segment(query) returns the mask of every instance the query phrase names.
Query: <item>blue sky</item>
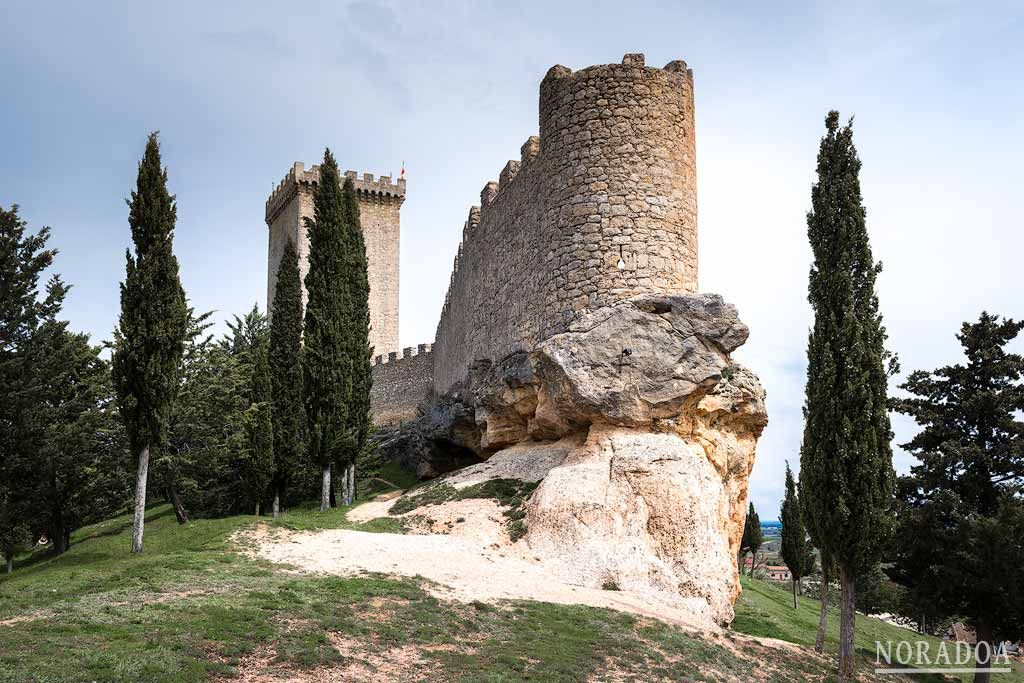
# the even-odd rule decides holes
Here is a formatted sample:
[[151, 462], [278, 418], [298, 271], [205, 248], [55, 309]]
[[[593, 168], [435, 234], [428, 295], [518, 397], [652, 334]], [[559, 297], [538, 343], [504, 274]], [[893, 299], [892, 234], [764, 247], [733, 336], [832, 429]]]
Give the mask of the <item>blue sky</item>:
[[[115, 323], [128, 233], [126, 205], [148, 131], [159, 130], [179, 215], [176, 243], [184, 285], [197, 310], [216, 309], [221, 318], [264, 302], [267, 253], [264, 200], [294, 160], [315, 163], [329, 144], [344, 168], [394, 176], [406, 164], [409, 195], [402, 212], [401, 342], [406, 346], [432, 340], [466, 210], [537, 127], [537, 90], [544, 72], [556, 62], [575, 68], [620, 60], [625, 52], [644, 52], [651, 66], [682, 58], [694, 69], [697, 124], [701, 290], [718, 292], [737, 305], [753, 333], [736, 357], [757, 371], [767, 389], [771, 422], [760, 445], [750, 490], [764, 520], [775, 516], [781, 496], [783, 460], [798, 461], [806, 336], [811, 319], [805, 297], [809, 259], [804, 220], [824, 116], [829, 107], [856, 117], [855, 138], [864, 164], [862, 182], [875, 255], [886, 264], [878, 289], [891, 343], [907, 371], [957, 360], [956, 328], [983, 310], [1024, 318], [1020, 268], [1024, 242], [1022, 177], [1024, 102], [1024, 9], [1017, 3], [627, 3], [599, 1], [576, 3], [341, 2], [263, 3], [8, 3], [0, 33], [0, 205], [18, 203], [32, 227], [52, 226], [58, 271], [74, 286], [65, 311], [75, 327], [106, 339]], [[894, 422], [899, 442], [914, 432], [900, 417]]]

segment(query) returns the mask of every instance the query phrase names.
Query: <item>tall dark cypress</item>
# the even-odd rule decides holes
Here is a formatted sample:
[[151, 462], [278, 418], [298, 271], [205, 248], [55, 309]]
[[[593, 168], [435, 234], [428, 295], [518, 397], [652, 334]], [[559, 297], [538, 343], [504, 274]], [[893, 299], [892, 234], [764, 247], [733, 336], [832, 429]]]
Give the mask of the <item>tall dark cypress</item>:
[[139, 164], [136, 189], [129, 200], [129, 221], [136, 254], [126, 253], [126, 279], [121, 285], [121, 313], [115, 340], [112, 371], [120, 409], [133, 450], [137, 455], [136, 495], [133, 526], [132, 552], [141, 552], [149, 461], [152, 450], [163, 445], [167, 436], [167, 426], [178, 384], [180, 367], [189, 320], [189, 315], [173, 249], [173, 236], [176, 220], [175, 198], [167, 191], [167, 173], [161, 164], [157, 133], [149, 135], [143, 158]]
[[350, 257], [350, 232], [347, 227], [348, 210], [335, 159], [328, 148], [320, 168], [320, 176], [314, 195], [314, 216], [305, 220], [309, 244], [309, 268], [305, 281], [308, 299], [305, 313], [303, 367], [309, 457], [322, 471], [321, 510], [330, 508], [331, 463], [345, 462], [352, 445], [348, 425], [348, 403], [352, 387], [351, 338], [351, 322], [348, 318], [350, 286], [347, 276]]
[[279, 265], [273, 301], [268, 350], [268, 360], [270, 368], [272, 433], [273, 437], [273, 515], [278, 516], [281, 502], [305, 454], [306, 419], [303, 398], [303, 375], [301, 362], [303, 313], [302, 306], [302, 293], [297, 252], [293, 242], [288, 239]]
[[812, 187], [812, 209], [807, 215], [808, 234], [814, 257], [809, 279], [809, 300], [816, 318], [808, 343], [808, 368], [800, 478], [801, 504], [812, 540], [838, 569], [842, 592], [840, 634], [839, 681], [849, 681], [854, 669], [855, 578], [873, 565], [891, 525], [894, 479], [892, 464], [890, 419], [887, 410], [886, 336], [875, 291], [875, 280], [882, 267], [872, 259], [859, 183], [860, 162], [853, 143], [852, 122], [840, 129], [838, 112], [829, 112], [817, 162], [818, 182]]
[[343, 504], [351, 504], [355, 496], [355, 468], [357, 456], [365, 446], [370, 429], [370, 390], [372, 382], [372, 370], [371, 361], [373, 350], [369, 343], [369, 331], [370, 327], [368, 266], [364, 239], [361, 224], [358, 199], [352, 178], [346, 178], [343, 188], [346, 211], [346, 224], [349, 234], [348, 284], [350, 288], [348, 322], [350, 337], [349, 353], [351, 361], [352, 381], [348, 409], [348, 431], [351, 436], [349, 448], [342, 463], [343, 481]]
[[815, 561], [812, 547], [808, 541], [800, 510], [796, 484], [791, 470], [787, 461], [785, 479], [785, 497], [781, 505], [780, 513], [781, 531], [780, 553], [784, 562], [790, 571], [792, 580], [793, 607], [797, 609], [797, 588], [801, 579], [814, 569]]
[[244, 474], [248, 491], [252, 498], [256, 516], [261, 514], [261, 503], [271, 482], [274, 472], [272, 419], [271, 414], [271, 383], [267, 341], [265, 335], [252, 350], [254, 356], [250, 386], [250, 405], [245, 414], [244, 419], [247, 441], [247, 455]]
[[759, 517], [752, 502], [749, 503], [740, 546], [741, 552], [741, 558], [746, 552], [750, 552], [752, 556], [752, 562], [749, 574], [752, 577], [756, 566], [758, 552], [763, 543], [763, 534]]

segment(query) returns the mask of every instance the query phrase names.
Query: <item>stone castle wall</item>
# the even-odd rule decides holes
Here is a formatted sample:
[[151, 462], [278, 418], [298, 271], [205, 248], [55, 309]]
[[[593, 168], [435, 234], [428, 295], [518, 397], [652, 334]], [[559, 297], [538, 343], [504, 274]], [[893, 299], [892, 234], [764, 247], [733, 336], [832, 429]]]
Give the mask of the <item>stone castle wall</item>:
[[[346, 171], [344, 176], [353, 178], [360, 206], [360, 218], [366, 247], [370, 288], [370, 343], [379, 355], [398, 350], [399, 338], [399, 274], [400, 208], [405, 198], [406, 182], [403, 177], [394, 183], [388, 175], [375, 179], [372, 174], [359, 175], [353, 171]], [[267, 200], [265, 216], [269, 231], [267, 311], [271, 311], [278, 267], [287, 239], [293, 240], [298, 251], [300, 276], [304, 282], [308, 267], [309, 246], [303, 217], [313, 218], [313, 192], [319, 180], [319, 166], [306, 171], [302, 162], [297, 162]], [[306, 302], [306, 292], [303, 284], [303, 306]]]
[[391, 425], [417, 418], [419, 406], [428, 399], [433, 387], [433, 357], [430, 344], [421, 344], [415, 349], [408, 347], [403, 349], [401, 357], [397, 352], [376, 356], [373, 365], [373, 384], [371, 390], [371, 404], [374, 423], [378, 425]]
[[643, 55], [627, 55], [621, 64], [594, 66], [574, 72], [563, 66], [552, 67], [540, 85], [540, 133], [523, 144], [520, 159], [509, 161], [496, 181], [485, 184], [479, 208], [473, 206], [465, 223], [434, 345], [434, 389], [446, 393], [465, 379], [469, 365], [480, 359], [498, 360], [518, 350], [532, 350], [542, 341], [565, 330], [583, 314], [640, 293], [676, 293], [697, 291], [697, 210], [692, 71], [681, 61], [671, 62], [661, 69], [645, 67]]

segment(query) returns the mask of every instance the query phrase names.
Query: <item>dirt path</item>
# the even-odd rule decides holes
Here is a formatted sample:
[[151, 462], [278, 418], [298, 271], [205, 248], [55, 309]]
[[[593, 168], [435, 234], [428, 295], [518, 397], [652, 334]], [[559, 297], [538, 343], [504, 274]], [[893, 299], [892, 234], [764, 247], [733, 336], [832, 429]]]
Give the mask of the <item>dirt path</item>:
[[713, 629], [684, 608], [623, 591], [603, 590], [564, 583], [547, 571], [541, 562], [520, 556], [509, 546], [497, 544], [487, 537], [440, 534], [404, 535], [341, 530], [266, 535], [257, 532], [247, 539], [251, 554], [273, 562], [290, 564], [305, 572], [345, 575], [373, 572], [413, 577], [421, 576], [441, 586], [432, 590], [440, 597], [466, 602], [477, 601], [491, 602], [506, 599], [524, 599], [564, 604], [579, 604], [616, 609], [654, 618], [706, 632]]

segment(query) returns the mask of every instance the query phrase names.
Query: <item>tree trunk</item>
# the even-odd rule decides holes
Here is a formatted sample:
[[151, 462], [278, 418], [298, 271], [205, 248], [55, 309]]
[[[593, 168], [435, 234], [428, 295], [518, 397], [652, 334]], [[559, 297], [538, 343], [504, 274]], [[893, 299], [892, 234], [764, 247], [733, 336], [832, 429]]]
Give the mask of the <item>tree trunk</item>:
[[10, 575], [13, 571], [13, 567], [14, 559], [13, 555], [6, 555], [6, 573]]
[[58, 523], [47, 527], [47, 534], [52, 541], [54, 553], [57, 555], [63, 554], [67, 549], [67, 544], [69, 535], [65, 531]]
[[840, 641], [838, 683], [847, 683], [852, 680], [855, 666], [854, 658], [855, 654], [854, 640], [855, 628], [855, 586], [854, 577], [847, 568], [840, 566], [841, 595], [840, 634]]
[[349, 464], [344, 467], [343, 486], [343, 504], [347, 506], [352, 504], [353, 500], [353, 471], [354, 465]]
[[340, 483], [341, 495], [341, 504], [345, 506], [349, 505], [351, 503], [350, 494], [350, 464], [345, 464], [342, 470], [342, 478]]
[[175, 486], [172, 483], [169, 487], [169, 493], [176, 517], [178, 523], [182, 525], [187, 524], [189, 520], [188, 514], [180, 499]]
[[823, 566], [820, 590], [820, 609], [819, 622], [814, 649], [821, 654], [824, 650], [825, 632], [827, 624], [828, 606], [828, 589], [829, 577], [827, 572]]
[[[992, 669], [996, 645], [991, 627], [986, 623], [977, 622], [974, 624], [976, 637], [975, 654], [975, 664], [977, 669]], [[991, 677], [991, 671], [975, 671], [974, 683], [990, 683]], [[980, 658], [987, 652], [988, 659], [986, 662]], [[982, 642], [988, 643], [988, 647], [979, 647]]]
[[792, 586], [793, 608], [797, 609], [798, 605], [797, 598], [797, 581], [795, 578], [791, 578]]
[[261, 511], [261, 505], [260, 501], [257, 501], [255, 505], [255, 515], [256, 517], [260, 517]]
[[272, 508], [272, 515], [274, 519], [278, 519], [280, 512], [280, 493], [279, 489], [275, 489], [275, 491]]
[[352, 462], [349, 467], [349, 504], [351, 505], [355, 502], [356, 494], [356, 484], [355, 477], [356, 467], [355, 462]]
[[333, 462], [330, 466], [330, 470], [331, 476], [329, 488], [329, 501], [330, 507], [334, 508], [337, 507], [337, 497], [336, 493], [337, 481], [338, 478], [333, 475]]
[[132, 537], [132, 553], [140, 553], [143, 549], [144, 520], [146, 501], [146, 493], [150, 452], [150, 448], [147, 443], [139, 453], [137, 475]]
[[329, 509], [330, 505], [331, 481], [331, 468], [329, 464], [322, 467], [322, 481], [321, 500], [320, 511], [325, 511]]

